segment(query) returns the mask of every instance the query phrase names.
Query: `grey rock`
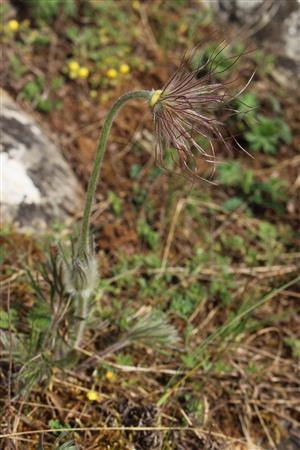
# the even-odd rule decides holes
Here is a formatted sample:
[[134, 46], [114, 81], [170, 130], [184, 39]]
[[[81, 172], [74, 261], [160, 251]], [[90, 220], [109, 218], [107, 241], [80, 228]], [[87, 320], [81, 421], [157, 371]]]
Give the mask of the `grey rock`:
[[286, 53], [287, 57], [295, 60], [299, 65], [300, 61], [300, 2], [298, 2], [298, 9], [294, 11], [285, 19], [284, 24], [285, 33], [283, 33], [283, 36], [285, 44]]
[[218, 1], [209, 3], [219, 14], [226, 21], [238, 24], [241, 28], [241, 37], [247, 37], [252, 36], [257, 40], [258, 47], [274, 54], [277, 58], [278, 66], [285, 75], [285, 80], [289, 83], [294, 80], [300, 79], [300, 0], [216, 0]]
[[223, 15], [226, 18], [236, 19], [244, 21], [247, 20], [246, 15], [257, 11], [262, 4], [263, 4], [264, 0], [251, 0], [247, 1], [243, 0], [219, 0], [213, 3], [219, 10]]
[[63, 221], [75, 214], [83, 207], [83, 192], [80, 185], [68, 164], [63, 158], [56, 145], [52, 143], [42, 130], [28, 114], [23, 111], [19, 107], [5, 91], [0, 89], [1, 107], [0, 130], [1, 134], [0, 149], [1, 171], [1, 223], [13, 223], [23, 230], [32, 231], [44, 231], [52, 222]]

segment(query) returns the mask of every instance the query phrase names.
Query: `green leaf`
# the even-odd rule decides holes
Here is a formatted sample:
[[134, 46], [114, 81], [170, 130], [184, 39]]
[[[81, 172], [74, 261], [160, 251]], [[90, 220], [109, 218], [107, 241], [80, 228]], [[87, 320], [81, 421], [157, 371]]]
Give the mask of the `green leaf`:
[[284, 341], [292, 350], [293, 357], [299, 359], [300, 361], [300, 339], [292, 338], [285, 338]]
[[55, 103], [49, 98], [40, 98], [37, 104], [37, 109], [41, 112], [47, 113], [51, 112], [54, 108], [55, 107]]
[[281, 138], [284, 142], [288, 144], [291, 143], [292, 139], [292, 135], [289, 126], [285, 122], [281, 121], [280, 122], [281, 129], [280, 136]]
[[22, 93], [26, 99], [30, 101], [34, 101], [36, 98], [36, 97], [40, 95], [42, 91], [41, 88], [40, 84], [35, 80], [33, 81], [34, 80], [30, 81], [23, 87], [22, 92]]
[[196, 360], [193, 354], [188, 354], [186, 355], [182, 355], [181, 358], [183, 363], [186, 367], [191, 369], [192, 368], [195, 366], [197, 361]]
[[247, 114], [246, 118], [255, 113], [259, 105], [259, 101], [255, 93], [251, 91], [241, 96], [237, 99], [237, 105], [239, 112], [243, 114]]
[[130, 177], [133, 179], [137, 178], [137, 177], [139, 174], [141, 170], [141, 166], [138, 164], [133, 164], [130, 169]]
[[47, 22], [51, 22], [56, 16], [58, 14], [61, 3], [61, 0], [44, 0], [40, 1], [34, 0], [26, 0], [27, 2], [31, 7], [31, 11], [35, 18], [44, 20]]
[[12, 330], [16, 324], [18, 318], [17, 315], [17, 311], [14, 309], [12, 308], [8, 311], [10, 312], [7, 312], [2, 309], [0, 309], [0, 328], [8, 330], [11, 326]]
[[258, 116], [258, 122], [251, 122], [249, 131], [245, 133], [245, 139], [249, 142], [251, 150], [257, 151], [261, 150], [268, 154], [275, 154], [278, 146], [279, 142], [282, 141], [286, 143], [291, 143], [292, 137], [289, 126], [282, 120], [277, 117], [273, 118], [268, 117], [264, 116]]
[[12, 55], [9, 60], [13, 75], [16, 79], [19, 79], [23, 77], [28, 71], [27, 67], [24, 65], [22, 63], [19, 58], [15, 55]]
[[50, 42], [50, 37], [44, 34], [39, 34], [34, 38], [33, 43], [36, 45], [44, 46], [48, 46]]
[[158, 242], [159, 237], [157, 232], [155, 232], [145, 220], [141, 219], [140, 218], [137, 225], [137, 229], [139, 237], [147, 243], [151, 249], [157, 248], [156, 247]]
[[51, 312], [50, 307], [47, 303], [39, 301], [39, 302], [34, 305], [28, 316], [28, 320], [33, 329], [37, 331], [45, 331], [49, 328], [51, 321]]
[[78, 450], [78, 447], [74, 441], [68, 441], [62, 444], [54, 450]]
[[51, 87], [53, 90], [57, 90], [61, 88], [64, 84], [65, 82], [63, 77], [61, 76], [59, 76], [55, 78], [51, 81]]
[[233, 161], [234, 162], [227, 163], [219, 166], [218, 169], [218, 180], [223, 184], [226, 186], [236, 186], [240, 184], [242, 180], [243, 176], [243, 172], [241, 168], [241, 166], [239, 162]]
[[77, 6], [75, 0], [68, 0], [63, 2], [63, 10], [67, 17], [75, 18], [77, 11]]
[[113, 191], [109, 190], [108, 193], [108, 199], [111, 205], [113, 211], [116, 216], [119, 216], [121, 212], [122, 208], [122, 202], [121, 200]]
[[52, 429], [59, 429], [63, 428], [63, 426], [58, 419], [50, 419], [48, 422], [48, 426]]
[[77, 26], [71, 26], [66, 29], [66, 34], [67, 38], [71, 40], [73, 42], [77, 42], [79, 35], [80, 37], [79, 27]]

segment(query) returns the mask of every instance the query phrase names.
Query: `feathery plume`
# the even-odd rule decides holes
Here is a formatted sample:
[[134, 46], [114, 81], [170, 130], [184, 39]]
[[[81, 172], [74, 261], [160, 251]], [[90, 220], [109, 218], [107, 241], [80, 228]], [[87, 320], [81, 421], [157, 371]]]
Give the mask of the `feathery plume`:
[[199, 47], [195, 47], [183, 60], [178, 69], [162, 89], [153, 91], [149, 103], [152, 110], [154, 122], [156, 143], [155, 148], [155, 155], [156, 163], [165, 170], [164, 157], [165, 153], [170, 147], [176, 150], [171, 153], [175, 166], [175, 171], [179, 171], [188, 178], [194, 180], [204, 179], [197, 172], [196, 158], [198, 154], [206, 163], [212, 163], [212, 171], [210, 179], [213, 175], [216, 162], [214, 144], [216, 140], [229, 147], [224, 137], [224, 124], [215, 117], [213, 112], [216, 107], [224, 107], [233, 114], [237, 112], [227, 106], [229, 102], [241, 94], [251, 81], [252, 76], [246, 86], [235, 96], [230, 95], [227, 91], [228, 84], [216, 80], [213, 66], [216, 58], [222, 50], [216, 51], [207, 62], [193, 70], [190, 69], [192, 61]]

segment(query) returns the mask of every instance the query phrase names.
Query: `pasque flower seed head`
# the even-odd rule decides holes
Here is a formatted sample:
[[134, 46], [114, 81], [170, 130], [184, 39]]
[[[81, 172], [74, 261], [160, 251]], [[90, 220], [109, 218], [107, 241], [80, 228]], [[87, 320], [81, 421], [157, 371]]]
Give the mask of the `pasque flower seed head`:
[[[227, 84], [216, 80], [210, 61], [194, 70], [189, 69], [198, 47], [195, 47], [183, 60], [178, 69], [161, 90], [153, 91], [149, 102], [153, 115], [156, 141], [155, 152], [156, 164], [165, 169], [164, 157], [167, 150], [171, 148], [175, 149], [175, 154], [171, 153], [175, 164], [175, 168], [192, 180], [203, 179], [197, 172], [196, 161], [197, 155], [208, 163], [212, 163], [213, 173], [216, 160], [214, 142], [218, 141], [228, 147], [223, 135], [224, 124], [215, 118], [214, 111], [217, 107], [226, 107], [226, 111], [233, 111], [227, 105], [234, 97], [227, 92]], [[206, 74], [201, 76], [202, 71]]]

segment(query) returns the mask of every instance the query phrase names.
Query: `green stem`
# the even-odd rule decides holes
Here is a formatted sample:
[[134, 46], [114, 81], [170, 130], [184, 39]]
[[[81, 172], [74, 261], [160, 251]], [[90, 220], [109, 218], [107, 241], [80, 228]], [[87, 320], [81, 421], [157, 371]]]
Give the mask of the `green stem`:
[[76, 331], [76, 335], [74, 344], [74, 348], [76, 349], [80, 347], [81, 340], [82, 340], [85, 328], [86, 322], [87, 311], [88, 307], [89, 297], [80, 295], [81, 296], [77, 299], [79, 308], [78, 312], [79, 322]]
[[114, 104], [106, 117], [97, 147], [94, 164], [88, 186], [82, 223], [80, 236], [78, 246], [78, 256], [81, 258], [88, 253], [89, 245], [89, 235], [90, 219], [93, 202], [94, 197], [99, 177], [102, 162], [106, 147], [108, 136], [114, 119], [122, 106], [129, 100], [136, 98], [143, 98], [150, 101], [151, 95], [151, 91], [141, 90], [143, 91], [135, 91], [129, 92], [120, 97]]
[[[136, 98], [143, 98], [149, 101], [153, 92], [144, 90], [142, 91], [137, 91], [129, 92], [120, 97], [114, 104], [105, 119], [103, 127], [100, 136], [96, 151], [95, 159], [87, 190], [85, 205], [78, 245], [77, 256], [81, 261], [87, 261], [89, 254], [89, 241], [90, 219], [93, 202], [101, 168], [102, 162], [105, 152], [109, 133], [114, 119], [121, 108], [127, 101]], [[88, 311], [88, 303], [90, 299], [90, 295], [83, 293], [78, 293], [77, 301], [76, 314], [79, 319], [75, 332], [75, 339], [73, 347], [75, 349], [79, 347], [84, 333], [86, 323], [86, 319]]]

